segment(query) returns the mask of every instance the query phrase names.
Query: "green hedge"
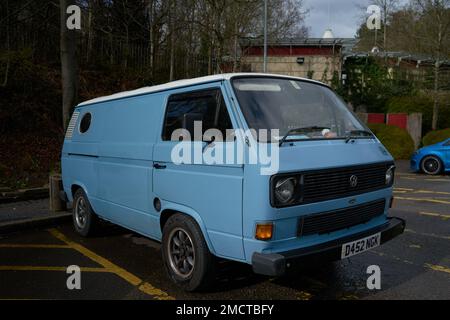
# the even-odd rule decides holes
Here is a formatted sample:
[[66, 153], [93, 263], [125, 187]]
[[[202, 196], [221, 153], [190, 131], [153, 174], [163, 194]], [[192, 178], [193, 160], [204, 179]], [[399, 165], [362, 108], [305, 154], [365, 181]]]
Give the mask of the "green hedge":
[[450, 128], [447, 128], [447, 129], [432, 131], [427, 134], [423, 137], [422, 142], [424, 146], [431, 145], [445, 140], [449, 138], [450, 138]]
[[[423, 95], [417, 95], [413, 96], [404, 96], [394, 97], [388, 100], [387, 105], [387, 113], [406, 113], [410, 114], [415, 112], [422, 113], [422, 129], [423, 133], [427, 133], [431, 130], [433, 109], [433, 100], [431, 97]], [[446, 128], [450, 127], [450, 108], [446, 104], [444, 98], [440, 100], [439, 105], [440, 105], [438, 119], [438, 128]]]
[[372, 131], [388, 150], [395, 159], [409, 159], [411, 155], [414, 151], [414, 143], [411, 137], [407, 131], [398, 127], [394, 126], [390, 126], [383, 124], [369, 124], [369, 127]]

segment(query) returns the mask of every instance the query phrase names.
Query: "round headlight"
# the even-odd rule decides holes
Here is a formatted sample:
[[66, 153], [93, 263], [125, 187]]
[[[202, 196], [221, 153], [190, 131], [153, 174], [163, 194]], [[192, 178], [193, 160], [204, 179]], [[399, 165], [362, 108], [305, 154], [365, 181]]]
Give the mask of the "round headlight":
[[276, 199], [282, 204], [286, 204], [293, 199], [295, 188], [296, 182], [295, 178], [285, 178], [287, 179], [282, 179], [277, 182], [275, 186], [275, 193]]
[[394, 166], [392, 166], [386, 171], [385, 180], [385, 184], [387, 185], [391, 185], [393, 183], [394, 175]]

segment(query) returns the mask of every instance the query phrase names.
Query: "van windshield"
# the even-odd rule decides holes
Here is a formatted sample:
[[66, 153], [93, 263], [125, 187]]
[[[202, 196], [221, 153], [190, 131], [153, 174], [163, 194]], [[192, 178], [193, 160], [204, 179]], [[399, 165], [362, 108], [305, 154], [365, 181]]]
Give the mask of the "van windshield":
[[[257, 138], [261, 138], [260, 129], [265, 129], [269, 131], [268, 136], [278, 139], [287, 135], [286, 141], [309, 139], [341, 139], [351, 137], [371, 138], [371, 134], [368, 130], [347, 108], [344, 102], [330, 89], [324, 86], [310, 82], [286, 78], [254, 77], [247, 78], [236, 78], [231, 81], [240, 106], [250, 129], [255, 129]], [[279, 129], [279, 135], [274, 134], [273, 129]]]

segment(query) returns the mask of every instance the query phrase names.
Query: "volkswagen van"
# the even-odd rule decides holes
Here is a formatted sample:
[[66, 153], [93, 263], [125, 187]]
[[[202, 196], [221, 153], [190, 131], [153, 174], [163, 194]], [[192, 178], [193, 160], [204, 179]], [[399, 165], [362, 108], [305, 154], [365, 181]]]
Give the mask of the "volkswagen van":
[[[348, 258], [384, 243], [404, 232], [405, 220], [387, 216], [392, 200], [395, 165], [392, 156], [365, 125], [358, 120], [339, 97], [325, 84], [307, 79], [277, 75], [245, 74], [223, 74], [187, 80], [182, 80], [94, 99], [80, 104], [75, 108], [66, 133], [62, 153], [63, 196], [73, 206], [73, 221], [76, 231], [84, 236], [94, 234], [100, 219], [114, 223], [147, 237], [162, 242], [162, 256], [169, 278], [189, 292], [213, 282], [216, 258], [251, 264], [255, 273], [277, 277], [298, 266]], [[258, 161], [257, 148], [268, 150], [265, 158], [273, 161]], [[218, 161], [218, 154], [228, 161]], [[182, 135], [174, 134], [181, 129]]]

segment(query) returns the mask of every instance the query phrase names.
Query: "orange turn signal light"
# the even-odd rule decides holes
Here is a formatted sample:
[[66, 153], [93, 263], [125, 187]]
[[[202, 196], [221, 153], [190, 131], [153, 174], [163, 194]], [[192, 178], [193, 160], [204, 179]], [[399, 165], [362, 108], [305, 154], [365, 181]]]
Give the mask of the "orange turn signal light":
[[273, 232], [273, 223], [258, 223], [256, 226], [255, 238], [258, 240], [269, 240], [272, 238]]

